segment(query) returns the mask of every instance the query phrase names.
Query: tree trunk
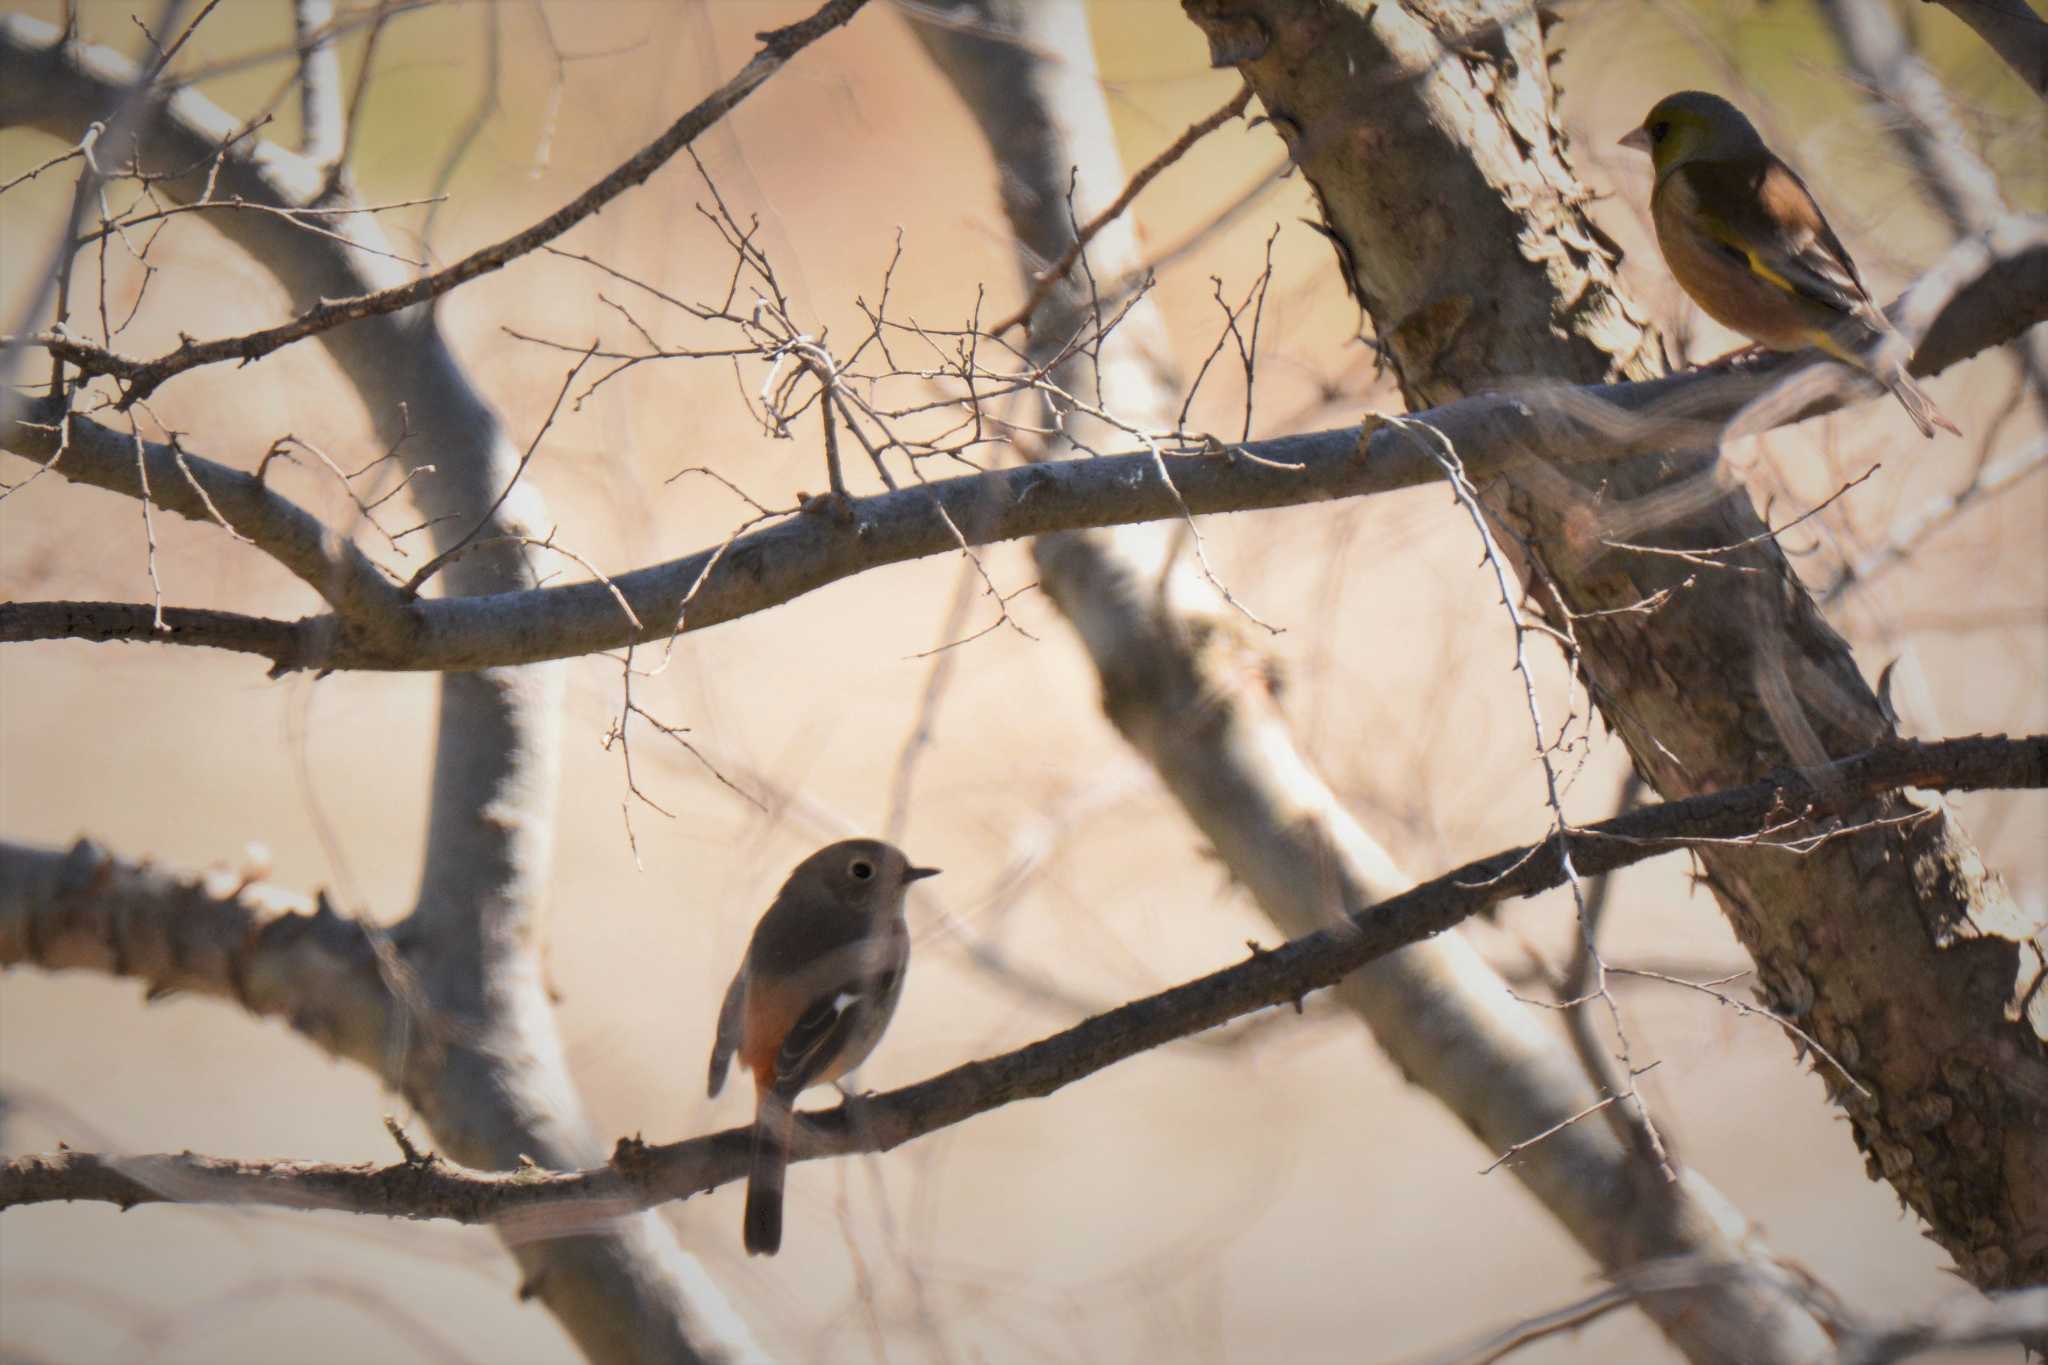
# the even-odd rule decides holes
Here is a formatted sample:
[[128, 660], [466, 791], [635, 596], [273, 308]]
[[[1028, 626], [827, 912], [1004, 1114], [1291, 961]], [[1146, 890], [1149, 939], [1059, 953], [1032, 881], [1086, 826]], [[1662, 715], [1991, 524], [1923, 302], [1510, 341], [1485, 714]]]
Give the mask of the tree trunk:
[[[1648, 374], [1660, 350], [1616, 278], [1619, 250], [1592, 224], [1552, 111], [1544, 40], [1534, 8], [1502, 0], [1410, 0], [1402, 5], [1305, 0], [1185, 0], [1184, 8], [1210, 38], [1213, 59], [1243, 72], [1318, 197], [1349, 282], [1374, 323], [1407, 400], [1417, 407], [1542, 379], [1586, 382]], [[1871, 802], [1850, 831], [1807, 853], [1721, 844], [1699, 850], [1706, 879], [1754, 961], [1769, 1006], [1797, 1020], [1856, 1075], [1867, 1097], [1826, 1078], [1873, 1176], [1888, 1180], [1973, 1283], [1988, 1290], [2048, 1279], [2048, 1009], [2042, 917], [2018, 912], [1940, 800], [1911, 794]], [[1649, 457], [1588, 474], [1524, 466], [1485, 491], [1528, 595], [1577, 636], [1584, 682], [1647, 781], [1667, 799], [1741, 784], [1776, 768], [1854, 752], [1893, 735], [1885, 711], [1741, 491], [1713, 483], [1713, 451]], [[1685, 479], [1708, 496], [1676, 499], [1633, 540], [1694, 549], [1739, 545], [1716, 569], [1671, 556], [1607, 550], [1588, 529]]]
[[[1413, 884], [1348, 811], [1297, 746], [1271, 689], [1268, 662], [1215, 591], [1174, 550], [1181, 528], [1164, 524], [1041, 537], [1032, 546], [1042, 581], [1097, 666], [1107, 716], [1149, 762], [1224, 863], [1284, 936], [1301, 936]], [[1684, 1354], [1697, 1361], [1814, 1361], [1830, 1349], [1820, 1326], [1779, 1279], [1743, 1216], [1694, 1171], [1673, 1182], [1598, 1120], [1569, 1126], [1524, 1153], [1511, 1169], [1578, 1243], [1610, 1274], [1668, 1256], [1717, 1268], [1686, 1290], [1644, 1296], [1643, 1307]], [[1089, 220], [1120, 190], [1124, 177], [1079, 0], [968, 0], [944, 8], [950, 23], [916, 25], [915, 31], [976, 115], [992, 150], [1027, 289], [1034, 266], [1060, 258], [1074, 240], [1074, 219]], [[1453, 933], [1409, 947], [1347, 979], [1338, 992], [1408, 1079], [1436, 1095], [1491, 1153], [1558, 1126], [1599, 1099], [1578, 1060], [1521, 1005], [1463, 936]], [[1162, 431], [1173, 423], [1179, 383], [1160, 358], [1172, 353], [1160, 313], [1148, 299], [1129, 310], [1094, 362], [1069, 360], [1057, 380], [1126, 420]], [[1033, 360], [1044, 364], [1088, 319], [1091, 300], [1077, 273], [1052, 292], [1031, 323]], [[1116, 277], [1139, 263], [1134, 222], [1122, 219], [1089, 244], [1096, 278]]]

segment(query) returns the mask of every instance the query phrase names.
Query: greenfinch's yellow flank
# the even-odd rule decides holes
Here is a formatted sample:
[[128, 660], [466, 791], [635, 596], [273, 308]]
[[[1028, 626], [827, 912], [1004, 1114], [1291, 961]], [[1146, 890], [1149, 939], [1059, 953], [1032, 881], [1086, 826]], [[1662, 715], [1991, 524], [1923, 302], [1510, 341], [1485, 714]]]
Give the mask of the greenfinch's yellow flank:
[[1650, 154], [1656, 177], [1650, 205], [1660, 248], [1675, 279], [1708, 316], [1771, 350], [1790, 351], [1812, 346], [1868, 374], [1895, 395], [1924, 435], [1932, 437], [1935, 426], [1961, 434], [1904, 372], [1902, 346], [1863, 284], [1852, 260], [1799, 176], [1767, 148], [1753, 124], [1729, 102], [1713, 94], [1687, 90], [1660, 100], [1621, 144]]

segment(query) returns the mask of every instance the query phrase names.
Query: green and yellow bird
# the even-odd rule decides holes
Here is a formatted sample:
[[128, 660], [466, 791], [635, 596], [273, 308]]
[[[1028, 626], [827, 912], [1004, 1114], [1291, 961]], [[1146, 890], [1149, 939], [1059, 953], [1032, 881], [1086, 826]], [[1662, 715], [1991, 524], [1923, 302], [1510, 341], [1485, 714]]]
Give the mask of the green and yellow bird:
[[1710, 93], [1688, 90], [1661, 99], [1621, 144], [1650, 154], [1656, 176], [1650, 206], [1660, 248], [1677, 283], [1710, 317], [1771, 350], [1790, 351], [1813, 346], [1869, 375], [1896, 396], [1923, 434], [1932, 438], [1935, 426], [1961, 434], [1905, 372], [1892, 327], [1872, 301], [1851, 258], [1801, 179], [1767, 147], [1751, 122], [1728, 101]]

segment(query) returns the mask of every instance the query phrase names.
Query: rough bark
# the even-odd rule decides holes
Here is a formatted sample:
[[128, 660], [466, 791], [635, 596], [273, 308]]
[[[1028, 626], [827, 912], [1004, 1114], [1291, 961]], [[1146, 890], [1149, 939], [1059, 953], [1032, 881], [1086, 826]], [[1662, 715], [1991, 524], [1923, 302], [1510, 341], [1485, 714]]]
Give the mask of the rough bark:
[[[1617, 278], [1618, 251], [1591, 222], [1552, 112], [1544, 38], [1534, 9], [1505, 1], [1348, 5], [1319, 0], [1188, 0], [1184, 7], [1210, 38], [1213, 58], [1245, 74], [1319, 199], [1346, 275], [1376, 327], [1408, 402], [1417, 407], [1545, 375], [1574, 382], [1647, 372], [1659, 351]], [[2048, 1276], [2048, 1009], [2041, 919], [2017, 911], [1941, 801], [1910, 794], [1872, 801], [1861, 813], [1876, 825], [1797, 860], [1772, 860], [1736, 846], [1701, 851], [1705, 878], [1755, 962], [1768, 999], [1841, 1057], [1870, 1094], [1830, 1086], [1872, 1174], [1888, 1181], [1970, 1280], [1984, 1289], [2025, 1284]], [[1637, 539], [1672, 548], [1744, 545], [1719, 572], [1666, 555], [1602, 552], [1586, 532], [1606, 515], [1710, 468], [1712, 451], [1641, 458], [1588, 476], [1532, 464], [1494, 482], [1487, 495], [1533, 600], [1571, 612], [1587, 687], [1647, 781], [1667, 798], [1739, 784], [1774, 766], [1856, 751], [1893, 734], [1883, 708], [1739, 488], [1672, 504]]]
[[[1171, 525], [1043, 536], [1032, 545], [1042, 582], [1097, 666], [1106, 715], [1149, 762], [1220, 858], [1282, 933], [1294, 938], [1411, 887], [1412, 881], [1348, 811], [1297, 746], [1270, 684], [1271, 665], [1217, 593], [1173, 550], [1180, 531]], [[1767, 1253], [1741, 1214], [1693, 1170], [1674, 1183], [1600, 1121], [1564, 1126], [1599, 1097], [1576, 1058], [1532, 1017], [1462, 936], [1449, 933], [1373, 962], [1336, 988], [1405, 1076], [1440, 1099], [1489, 1151], [1499, 1152], [1542, 1131], [1562, 1129], [1525, 1152], [1511, 1169], [1569, 1233], [1611, 1275], [1657, 1257], [1687, 1256], [1734, 1271], [1642, 1300], [1645, 1310], [1691, 1360], [1813, 1361], [1827, 1354], [1825, 1334], [1780, 1277], [1761, 1272]], [[994, 156], [1027, 290], [1034, 263], [1057, 260], [1124, 179], [1081, 4], [975, 0], [946, 7], [947, 22], [915, 30], [975, 114]], [[1126, 315], [1092, 367], [1074, 361], [1060, 380], [1126, 420], [1160, 430], [1171, 426], [1177, 401], [1162, 316], [1148, 300]], [[1031, 324], [1034, 358], [1042, 360], [1089, 320], [1086, 284], [1072, 276], [1050, 293]], [[1125, 221], [1090, 244], [1089, 259], [1098, 277], [1116, 277], [1139, 263], [1133, 224]]]

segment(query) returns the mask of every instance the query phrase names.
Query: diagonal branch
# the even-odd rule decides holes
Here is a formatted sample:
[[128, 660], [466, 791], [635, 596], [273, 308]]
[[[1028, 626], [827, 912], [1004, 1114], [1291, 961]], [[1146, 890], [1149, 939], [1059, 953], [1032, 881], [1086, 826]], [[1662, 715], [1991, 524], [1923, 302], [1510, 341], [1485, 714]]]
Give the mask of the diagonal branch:
[[[1873, 797], [1907, 786], [1936, 791], [2048, 787], [2048, 735], [1890, 743], [1812, 771], [1787, 773], [1733, 790], [1648, 806], [1607, 821], [1483, 858], [1234, 966], [1118, 1007], [1011, 1053], [970, 1062], [928, 1080], [807, 1116], [792, 1150], [796, 1160], [887, 1150], [1008, 1103], [1046, 1096], [1100, 1069], [1263, 1008], [1295, 1004], [1373, 961], [1443, 931], [1489, 906], [1562, 885], [1566, 862], [1588, 877], [1703, 843], [1742, 843], [1793, 858], [1850, 831]], [[0, 1209], [74, 1198], [118, 1203], [231, 1202], [504, 1225], [522, 1238], [586, 1232], [593, 1221], [700, 1193], [745, 1175], [750, 1159], [750, 1132], [741, 1127], [661, 1147], [623, 1139], [608, 1165], [580, 1171], [482, 1172], [427, 1158], [386, 1167], [161, 1155], [127, 1158], [70, 1152], [18, 1158], [0, 1165]]]
[[[198, 366], [232, 360], [247, 363], [348, 322], [393, 313], [430, 300], [519, 259], [560, 236], [651, 175], [736, 106], [811, 42], [846, 23], [867, 0], [831, 0], [805, 21], [758, 35], [764, 46], [732, 79], [694, 106], [651, 143], [555, 212], [511, 237], [482, 248], [436, 272], [372, 293], [320, 302], [287, 323], [235, 337], [183, 342], [177, 350], [147, 361], [132, 361], [53, 333], [35, 341], [88, 374], [110, 374], [124, 385], [123, 408], [147, 397], [170, 378]], [[38, 26], [22, 18], [7, 21], [16, 42], [34, 43]]]

